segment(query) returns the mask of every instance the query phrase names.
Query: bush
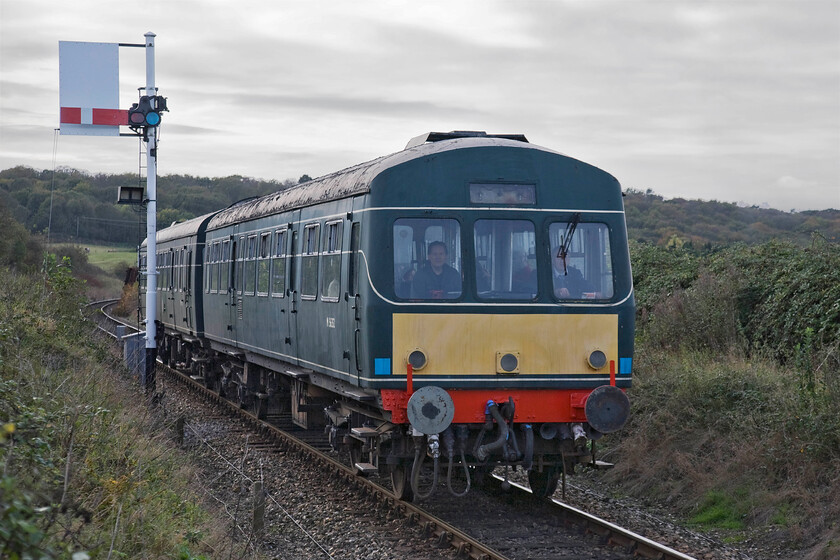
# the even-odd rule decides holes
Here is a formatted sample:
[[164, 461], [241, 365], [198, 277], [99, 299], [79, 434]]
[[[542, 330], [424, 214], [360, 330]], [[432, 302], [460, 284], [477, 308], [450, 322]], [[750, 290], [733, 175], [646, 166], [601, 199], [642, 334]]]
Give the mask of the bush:
[[645, 339], [649, 345], [673, 349], [685, 348], [693, 350], [703, 349], [725, 353], [744, 350], [745, 342], [736, 311], [739, 281], [737, 273], [730, 271], [726, 275], [716, 276], [704, 270], [689, 288], [678, 289], [652, 306], [649, 318], [644, 330]]
[[730, 528], [770, 523], [782, 524], [789, 540], [804, 541], [821, 533], [832, 534], [830, 520], [840, 517], [840, 507], [834, 498], [840, 491], [840, 482], [835, 475], [840, 465], [840, 246], [820, 241], [805, 249], [781, 241], [755, 246], [733, 246], [704, 254], [632, 244], [633, 272], [639, 313], [631, 419], [610, 453], [618, 455], [616, 468], [607, 475], [631, 493], [679, 502], [685, 515], [704, 527]]
[[820, 241], [805, 250], [785, 242], [772, 241], [758, 246], [734, 246], [705, 255], [635, 243], [631, 244], [640, 336], [650, 345], [666, 348], [710, 349], [725, 352], [744, 352], [768, 357], [801, 372], [803, 385], [813, 390], [824, 390], [840, 401], [840, 254], [840, 245]]

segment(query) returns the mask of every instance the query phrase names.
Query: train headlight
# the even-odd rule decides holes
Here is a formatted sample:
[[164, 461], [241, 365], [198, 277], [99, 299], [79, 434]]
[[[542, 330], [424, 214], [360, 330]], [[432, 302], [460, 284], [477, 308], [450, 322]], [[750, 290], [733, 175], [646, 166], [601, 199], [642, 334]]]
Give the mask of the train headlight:
[[497, 352], [496, 359], [496, 366], [497, 364], [496, 373], [499, 374], [515, 374], [520, 372], [520, 357], [519, 352]]
[[412, 367], [414, 371], [420, 370], [427, 365], [427, 357], [425, 352], [421, 348], [417, 348], [408, 354], [407, 361]]
[[606, 365], [607, 361], [606, 355], [603, 351], [599, 350], [593, 350], [589, 355], [587, 359], [588, 365], [592, 368], [596, 370], [602, 369]]

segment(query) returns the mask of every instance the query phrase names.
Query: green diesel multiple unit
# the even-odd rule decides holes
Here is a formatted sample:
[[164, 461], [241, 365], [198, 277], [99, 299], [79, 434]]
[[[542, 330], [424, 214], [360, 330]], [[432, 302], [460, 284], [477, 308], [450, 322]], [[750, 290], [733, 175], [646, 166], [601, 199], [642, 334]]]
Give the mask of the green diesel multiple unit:
[[592, 441], [623, 426], [628, 414], [634, 337], [634, 300], [621, 189], [614, 177], [586, 163], [528, 143], [524, 136], [454, 132], [426, 134], [411, 141], [405, 150], [161, 230], [157, 237], [159, 344], [161, 359], [203, 378], [206, 384], [264, 415], [270, 407], [290, 411], [296, 423], [308, 427], [326, 424], [334, 442], [349, 449], [351, 463], [359, 472], [388, 471], [396, 493], [403, 498], [428, 495], [419, 482], [422, 469], [436, 469], [441, 461], [460, 474], [451, 491], [458, 494], [498, 464], [525, 468], [535, 492], [552, 493], [562, 472], [572, 473], [577, 463], [595, 465]]

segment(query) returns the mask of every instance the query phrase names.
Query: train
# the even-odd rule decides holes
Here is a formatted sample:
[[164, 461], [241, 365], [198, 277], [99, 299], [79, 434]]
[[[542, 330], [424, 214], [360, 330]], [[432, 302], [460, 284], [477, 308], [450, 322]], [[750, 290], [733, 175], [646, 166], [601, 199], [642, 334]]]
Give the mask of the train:
[[[531, 143], [521, 134], [489, 134], [478, 131], [429, 132], [412, 139], [403, 150], [159, 230], [156, 237], [158, 357], [263, 418], [270, 413], [288, 413], [299, 427], [322, 429], [360, 477], [376, 472], [389, 478], [396, 497], [406, 500], [423, 499], [442, 487], [461, 497], [499, 466], [523, 469], [536, 496], [551, 496], [563, 475], [574, 473], [577, 466], [596, 466], [595, 441], [622, 428], [630, 413], [635, 306], [621, 186], [611, 174], [577, 159]], [[141, 280], [147, 276], [144, 240], [140, 252]]]

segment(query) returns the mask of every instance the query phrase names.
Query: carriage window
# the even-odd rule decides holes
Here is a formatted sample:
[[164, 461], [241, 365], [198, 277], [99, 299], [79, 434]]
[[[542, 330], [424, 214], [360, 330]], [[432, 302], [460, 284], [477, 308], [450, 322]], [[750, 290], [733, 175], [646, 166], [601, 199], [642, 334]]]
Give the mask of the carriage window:
[[609, 229], [606, 224], [594, 223], [559, 222], [551, 224], [549, 228], [550, 242], [550, 260], [552, 264], [553, 293], [557, 299], [564, 300], [593, 299], [610, 299], [613, 295], [613, 277], [612, 262], [609, 238]]
[[234, 244], [234, 248], [231, 264], [234, 268], [232, 285], [236, 287], [237, 294], [242, 294], [243, 286], [243, 275], [244, 259], [247, 253], [246, 241], [244, 236], [240, 236], [238, 242]]
[[146, 254], [142, 254], [139, 259], [138, 274], [138, 284], [140, 291], [145, 292], [147, 284], [147, 259]]
[[162, 276], [163, 281], [161, 287], [162, 290], [167, 291], [170, 289], [170, 282], [171, 270], [170, 266], [171, 258], [171, 251], [166, 251], [168, 252], [163, 253], [160, 260], [163, 263]]
[[213, 289], [213, 245], [211, 244], [205, 247], [204, 252], [204, 268], [207, 272], [204, 276], [204, 291], [210, 293]]
[[304, 230], [303, 249], [301, 259], [301, 299], [315, 299], [317, 293], [319, 237], [319, 224], [312, 224], [305, 226]]
[[186, 251], [182, 249], [178, 251], [178, 266], [177, 287], [179, 291], [184, 291], [186, 287], [186, 262], [185, 255]]
[[258, 252], [257, 275], [257, 291], [259, 296], [268, 296], [269, 282], [270, 262], [269, 257], [270, 237], [270, 233], [265, 233], [260, 236]]
[[219, 293], [225, 293], [228, 291], [229, 275], [229, 270], [231, 265], [230, 244], [230, 240], [226, 240], [221, 243], [221, 247], [218, 258], [217, 271], [218, 281], [217, 279]]
[[211, 244], [206, 247], [204, 254], [205, 256], [205, 269], [207, 272], [205, 279], [205, 291], [215, 293], [218, 289], [217, 279], [214, 272], [216, 269], [217, 264], [218, 248], [217, 244]]
[[537, 293], [537, 267], [535, 245], [535, 232], [533, 223], [526, 220], [480, 220], [475, 223], [474, 243], [475, 247], [475, 271], [478, 296], [482, 299], [534, 299]]
[[192, 251], [187, 251], [187, 252], [184, 258], [184, 291], [189, 293], [192, 280]]
[[342, 245], [342, 222], [333, 222], [325, 224], [324, 237], [324, 252], [322, 258], [322, 282], [321, 287], [322, 299], [326, 301], [338, 301], [340, 290], [341, 253]]
[[254, 295], [255, 291], [256, 269], [257, 245], [257, 235], [253, 235], [248, 237], [245, 257], [243, 277], [244, 291], [246, 295]]
[[400, 219], [395, 222], [393, 230], [394, 242], [394, 266], [395, 292], [398, 298], [420, 300], [432, 300], [436, 299], [451, 300], [459, 298], [462, 290], [461, 263], [460, 226], [456, 220], [448, 219]]
[[286, 243], [287, 229], [275, 231], [274, 238], [274, 242], [272, 250], [271, 281], [271, 292], [274, 297], [283, 297], [285, 292], [286, 252]]

